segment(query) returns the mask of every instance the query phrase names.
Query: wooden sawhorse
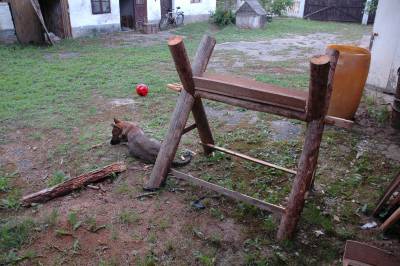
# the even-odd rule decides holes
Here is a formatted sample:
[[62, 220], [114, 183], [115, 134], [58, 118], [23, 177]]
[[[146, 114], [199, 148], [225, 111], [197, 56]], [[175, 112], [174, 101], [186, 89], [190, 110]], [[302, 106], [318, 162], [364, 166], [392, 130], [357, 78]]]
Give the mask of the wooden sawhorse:
[[[258, 82], [250, 79], [228, 76], [204, 74], [206, 68], [216, 42], [214, 38], [208, 36], [204, 36], [197, 51], [193, 64], [191, 65], [185, 49], [182, 37], [176, 36], [169, 39], [168, 43], [183, 89], [180, 94], [170, 122], [170, 126], [161, 147], [149, 180], [144, 186], [145, 189], [152, 190], [159, 188], [167, 176], [169, 171], [176, 177], [258, 207], [282, 216], [277, 236], [278, 240], [291, 238], [294, 233], [304, 205], [306, 192], [310, 188], [316, 168], [319, 149], [322, 136], [331, 93], [334, 73], [339, 54], [337, 50], [331, 50], [329, 55], [315, 56], [310, 60], [310, 75], [309, 92], [307, 93]], [[217, 101], [257, 111], [270, 113], [307, 122], [307, 127], [304, 145], [296, 171], [277, 166], [239, 153], [215, 146], [201, 98]], [[287, 206], [285, 207], [268, 203], [222, 187], [170, 168], [171, 163], [176, 153], [182, 135], [195, 128], [197, 128], [206, 155], [210, 154], [215, 149], [292, 173], [296, 175], [292, 187]], [[190, 112], [192, 112], [196, 123], [185, 128]]]

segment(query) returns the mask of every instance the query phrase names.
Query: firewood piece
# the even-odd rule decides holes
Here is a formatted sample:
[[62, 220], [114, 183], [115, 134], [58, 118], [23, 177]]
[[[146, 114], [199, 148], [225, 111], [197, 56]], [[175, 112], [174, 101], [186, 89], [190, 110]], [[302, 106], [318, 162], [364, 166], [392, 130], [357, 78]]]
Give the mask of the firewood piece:
[[145, 197], [151, 197], [158, 194], [157, 192], [146, 192], [148, 193], [144, 193], [136, 196], [135, 199], [139, 199]]
[[391, 125], [394, 129], [396, 129], [400, 130], [400, 67], [398, 70], [398, 79], [396, 91], [394, 97], [394, 101], [392, 106]]
[[52, 187], [44, 189], [40, 191], [23, 197], [21, 201], [21, 205], [28, 207], [33, 203], [45, 202], [56, 197], [62, 196], [67, 194], [71, 192], [88, 184], [97, 182], [115, 173], [121, 173], [127, 169], [125, 164], [121, 162], [117, 162], [97, 170], [92, 171], [72, 178]]
[[305, 203], [305, 196], [312, 183], [313, 175], [317, 165], [319, 149], [324, 129], [325, 118], [329, 105], [330, 98], [332, 90], [332, 86], [333, 78], [339, 54], [336, 50], [330, 57], [326, 56], [312, 57], [310, 64], [310, 80], [309, 95], [307, 112], [307, 116], [310, 121], [307, 125], [305, 141], [298, 165], [297, 169], [297, 173], [294, 180], [284, 216], [282, 217], [277, 235], [277, 239], [281, 241], [292, 237], [294, 233]]
[[85, 187], [96, 190], [99, 190], [101, 188], [99, 186], [91, 185], [90, 184]]
[[[210, 143], [214, 143], [212, 137], [208, 124], [205, 112], [200, 99], [195, 100], [194, 95], [194, 84], [192, 76], [192, 70], [185, 48], [182, 37], [176, 36], [168, 41], [169, 48], [175, 63], [176, 68], [182, 83], [184, 90], [181, 91], [174, 111], [171, 118], [170, 126], [157, 157], [155, 164], [148, 182], [144, 185], [144, 189], [149, 190], [153, 190], [159, 188], [162, 183], [165, 179], [168, 173], [170, 166], [175, 155], [183, 132], [191, 110], [192, 111], [201, 140]], [[204, 70], [207, 64], [212, 51], [215, 44], [215, 40], [208, 36], [204, 36], [195, 58], [194, 66], [194, 71], [197, 73]], [[211, 48], [203, 46], [212, 46]], [[208, 149], [204, 151], [210, 152]]]
[[389, 227], [395, 223], [400, 220], [400, 207], [398, 207], [396, 211], [390, 215], [380, 227], [379, 229], [383, 231], [387, 230]]

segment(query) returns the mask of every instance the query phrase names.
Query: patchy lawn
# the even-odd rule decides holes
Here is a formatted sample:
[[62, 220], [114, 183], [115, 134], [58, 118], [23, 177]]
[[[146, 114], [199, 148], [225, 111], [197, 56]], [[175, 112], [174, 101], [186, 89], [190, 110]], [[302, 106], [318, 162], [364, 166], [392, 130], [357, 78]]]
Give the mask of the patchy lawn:
[[[365, 214], [371, 209], [382, 191], [399, 169], [399, 136], [389, 129], [387, 107], [378, 94], [366, 93], [356, 118], [357, 124], [351, 131], [327, 126], [321, 149], [314, 193], [309, 195], [295, 240], [280, 244], [273, 240], [279, 221], [269, 214], [170, 178], [155, 197], [135, 199], [142, 191], [143, 178], [150, 176], [151, 168], [127, 156], [126, 146], [109, 146], [112, 117], [138, 121], [146, 132], [155, 138], [163, 139], [178, 95], [165, 89], [165, 84], [178, 81], [165, 40], [172, 34], [184, 34], [186, 47], [192, 57], [202, 35], [206, 32], [216, 37], [218, 43], [209, 66], [211, 72], [227, 72], [254, 77], [258, 80], [305, 90], [308, 83], [308, 59], [313, 54], [323, 53], [326, 45], [332, 42], [359, 44], [361, 37], [370, 34], [371, 28], [354, 24], [317, 22], [294, 19], [276, 19], [263, 30], [241, 30], [231, 26], [221, 29], [202, 23], [191, 24], [174, 31], [151, 36], [129, 33], [118, 33], [74, 40], [66, 40], [53, 47], [15, 46], [0, 46], [0, 156], [0, 195], [1, 199], [0, 226], [0, 263], [19, 263], [23, 265], [262, 265], [302, 264], [307, 265], [340, 265], [345, 239], [357, 239], [399, 252], [399, 244], [390, 247], [394, 234], [384, 235], [374, 230], [362, 231], [359, 226], [370, 219]], [[205, 102], [217, 143], [290, 168], [295, 168], [303, 143], [304, 124], [273, 115], [258, 113], [213, 102]], [[194, 131], [184, 136], [181, 146], [198, 152], [193, 162], [183, 169], [205, 179], [274, 203], [285, 204], [293, 176], [216, 152], [210, 159], [203, 156]], [[122, 159], [129, 165], [129, 171], [112, 180], [102, 183], [102, 190], [83, 189], [72, 194], [29, 209], [22, 209], [18, 203], [20, 197], [65, 179]], [[134, 87], [138, 82], [150, 85], [150, 93], [145, 99], [134, 95]], [[204, 196], [205, 210], [195, 210], [190, 203]], [[316, 230], [321, 230], [324, 234], [317, 237]]]

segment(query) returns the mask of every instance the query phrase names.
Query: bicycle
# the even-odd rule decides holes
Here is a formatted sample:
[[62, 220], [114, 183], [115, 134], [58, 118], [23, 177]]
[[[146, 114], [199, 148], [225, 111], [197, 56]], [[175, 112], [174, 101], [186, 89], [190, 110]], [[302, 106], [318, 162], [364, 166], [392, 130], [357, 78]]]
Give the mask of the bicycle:
[[175, 13], [172, 11], [175, 9], [168, 9], [168, 11], [161, 19], [159, 23], [159, 28], [161, 31], [164, 30], [168, 29], [170, 26], [171, 25], [177, 27], [178, 27], [183, 24], [184, 18], [184, 12], [182, 11], [180, 11], [180, 7], [178, 6]]

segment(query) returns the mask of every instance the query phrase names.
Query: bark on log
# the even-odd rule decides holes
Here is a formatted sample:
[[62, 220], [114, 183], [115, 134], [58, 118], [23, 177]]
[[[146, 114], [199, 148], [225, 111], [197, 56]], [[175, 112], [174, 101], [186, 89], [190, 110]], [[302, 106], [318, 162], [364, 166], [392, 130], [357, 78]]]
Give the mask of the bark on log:
[[313, 57], [310, 63], [310, 82], [307, 116], [311, 121], [307, 124], [306, 136], [296, 175], [289, 198], [285, 213], [281, 221], [277, 235], [277, 239], [281, 241], [292, 237], [294, 233], [305, 203], [305, 195], [312, 182], [313, 174], [316, 168], [319, 149], [324, 128], [324, 120], [329, 106], [329, 102], [332, 89], [333, 76], [339, 54], [337, 51], [332, 54], [330, 59], [328, 56]]
[[23, 197], [21, 203], [23, 206], [28, 207], [33, 203], [38, 203], [45, 202], [56, 197], [62, 196], [67, 194], [71, 192], [88, 184], [100, 181], [105, 178], [111, 175], [111, 174], [123, 172], [127, 169], [125, 163], [119, 162], [104, 167], [101, 169], [95, 170], [72, 178], [50, 188], [47, 188], [40, 191]]
[[396, 211], [390, 215], [380, 227], [379, 229], [383, 231], [385, 231], [391, 226], [395, 223], [400, 220], [400, 207], [398, 207]]
[[[206, 69], [216, 43], [215, 39], [207, 35], [204, 35], [201, 41], [194, 60], [192, 68], [192, 72], [194, 76], [202, 76]], [[196, 97], [192, 110], [193, 115], [198, 131], [200, 139], [204, 143], [214, 144], [214, 142], [205, 111], [202, 102], [201, 98]], [[203, 145], [203, 149], [206, 156], [212, 153], [213, 149]]]
[[398, 70], [398, 79], [397, 88], [394, 97], [394, 101], [392, 107], [391, 126], [395, 129], [396, 129], [400, 130], [400, 67]]
[[[175, 155], [183, 132], [191, 110], [194, 116], [196, 125], [198, 129], [201, 140], [207, 142], [213, 142], [211, 132], [209, 128], [205, 112], [200, 99], [195, 99], [194, 95], [194, 86], [192, 70], [184, 45], [182, 37], [177, 36], [170, 39], [168, 43], [176, 68], [184, 89], [180, 93], [175, 109], [172, 115], [169, 129], [159, 152], [149, 180], [143, 187], [147, 190], [153, 190], [159, 188], [167, 176], [171, 163]], [[215, 42], [211, 37], [206, 36], [201, 43], [195, 60], [194, 65], [194, 72], [201, 73], [206, 67], [212, 52]], [[205, 149], [206, 153], [209, 151]]]

